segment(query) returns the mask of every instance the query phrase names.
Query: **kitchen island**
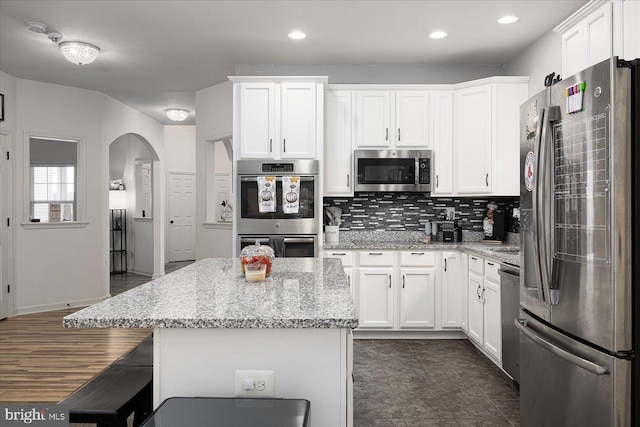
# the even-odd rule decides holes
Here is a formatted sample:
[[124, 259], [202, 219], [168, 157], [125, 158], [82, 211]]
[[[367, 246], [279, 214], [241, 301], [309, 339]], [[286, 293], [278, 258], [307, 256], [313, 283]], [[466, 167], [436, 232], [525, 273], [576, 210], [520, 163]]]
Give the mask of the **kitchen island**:
[[238, 259], [204, 259], [175, 272], [63, 318], [64, 326], [72, 328], [154, 328], [154, 408], [165, 399], [174, 396], [199, 396], [234, 397], [237, 383], [236, 370], [274, 371], [274, 397], [308, 399], [311, 403], [311, 422], [314, 427], [350, 426], [352, 417], [352, 383], [351, 330], [358, 325], [353, 299], [340, 261], [335, 259], [309, 258], [276, 258], [271, 274], [264, 283], [248, 283], [242, 275]]

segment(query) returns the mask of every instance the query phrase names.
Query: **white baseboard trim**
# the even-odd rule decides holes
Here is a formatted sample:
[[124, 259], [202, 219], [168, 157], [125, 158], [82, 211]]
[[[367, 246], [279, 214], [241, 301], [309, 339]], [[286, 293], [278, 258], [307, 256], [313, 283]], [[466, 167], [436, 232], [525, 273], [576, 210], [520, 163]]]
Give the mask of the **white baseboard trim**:
[[374, 330], [376, 331], [368, 330], [353, 330], [353, 339], [467, 339], [467, 337], [463, 331], [411, 331], [393, 330], [386, 331]]
[[130, 272], [135, 274], [147, 276], [152, 278], [153, 280], [153, 273], [149, 272], [146, 272], [135, 270], [136, 269], [130, 271]]
[[21, 307], [14, 310], [14, 316], [52, 311], [70, 308], [80, 308], [95, 304], [111, 297], [108, 293], [104, 296], [97, 298], [65, 302], [61, 302], [46, 304]]

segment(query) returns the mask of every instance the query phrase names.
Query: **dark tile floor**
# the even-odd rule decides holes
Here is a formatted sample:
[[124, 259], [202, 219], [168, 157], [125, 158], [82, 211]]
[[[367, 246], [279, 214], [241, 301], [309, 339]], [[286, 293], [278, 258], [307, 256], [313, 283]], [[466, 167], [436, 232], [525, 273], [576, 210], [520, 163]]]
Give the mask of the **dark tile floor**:
[[356, 427], [366, 427], [481, 426], [519, 426], [519, 393], [515, 384], [499, 369], [466, 340], [354, 340], [354, 418]]

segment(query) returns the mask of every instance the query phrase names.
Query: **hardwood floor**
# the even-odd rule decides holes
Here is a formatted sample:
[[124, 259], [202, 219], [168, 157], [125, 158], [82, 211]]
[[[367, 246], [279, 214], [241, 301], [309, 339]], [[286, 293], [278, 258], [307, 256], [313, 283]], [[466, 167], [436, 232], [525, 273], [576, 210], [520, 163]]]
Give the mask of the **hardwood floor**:
[[[0, 321], [0, 403], [23, 402], [58, 402], [99, 373], [112, 362], [132, 349], [152, 332], [148, 329], [66, 329], [62, 327], [62, 318], [79, 309], [66, 309], [56, 311], [20, 316]], [[115, 295], [150, 281], [150, 277], [130, 273], [111, 275], [111, 294]], [[191, 262], [170, 263], [165, 266], [167, 273], [190, 264]]]
[[130, 350], [151, 333], [149, 329], [66, 329], [62, 327], [62, 318], [78, 309], [62, 310], [14, 317], [0, 322], [0, 403], [17, 402], [58, 402], [99, 373], [112, 362]]

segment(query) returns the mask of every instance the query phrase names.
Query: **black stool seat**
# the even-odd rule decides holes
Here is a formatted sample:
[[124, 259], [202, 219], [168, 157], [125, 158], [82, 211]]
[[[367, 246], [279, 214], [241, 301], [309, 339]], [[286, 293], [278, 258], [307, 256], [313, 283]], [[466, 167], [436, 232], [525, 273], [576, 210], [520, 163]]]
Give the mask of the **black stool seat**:
[[152, 412], [152, 390], [153, 368], [145, 367], [109, 366], [97, 376], [60, 402], [69, 406], [69, 422], [74, 423], [93, 423], [103, 426], [126, 427], [128, 417], [135, 411], [134, 425], [139, 425], [146, 415]]
[[194, 427], [309, 427], [310, 401], [301, 399], [261, 399], [239, 398], [173, 397], [165, 400], [144, 423], [142, 427], [164, 427], [169, 426]]
[[128, 353], [112, 363], [112, 366], [140, 366], [153, 367], [153, 336], [151, 335], [145, 339], [132, 350]]

